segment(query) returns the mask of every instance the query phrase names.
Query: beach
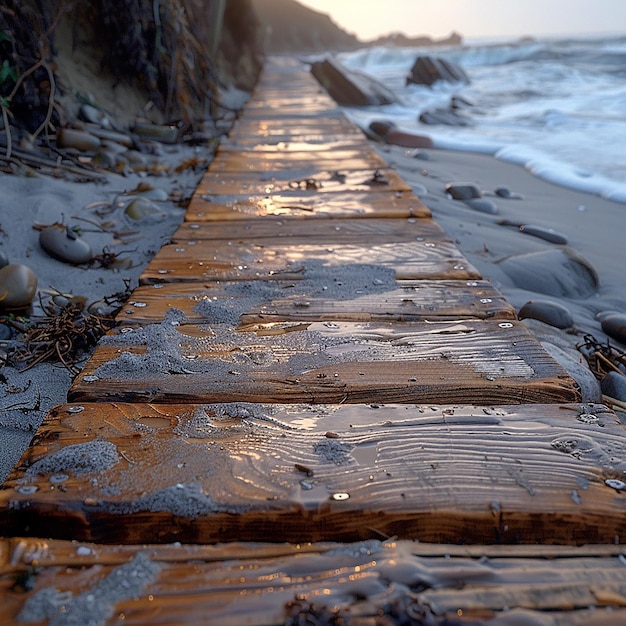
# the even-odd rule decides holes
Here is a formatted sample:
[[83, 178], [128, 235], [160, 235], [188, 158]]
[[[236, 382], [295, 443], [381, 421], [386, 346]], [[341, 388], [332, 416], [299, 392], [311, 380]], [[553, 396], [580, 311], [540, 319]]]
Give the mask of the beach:
[[[548, 182], [521, 166], [483, 153], [440, 148], [414, 149], [372, 141], [371, 146], [398, 172], [431, 211], [435, 219], [470, 262], [517, 308], [532, 316], [524, 321], [549, 351], [580, 384], [585, 401], [601, 401], [600, 387], [577, 348], [587, 335], [604, 344], [607, 340], [597, 315], [607, 311], [626, 312], [623, 283], [621, 243], [626, 205], [596, 195]], [[33, 312], [40, 318], [75, 298], [88, 309], [106, 315], [127, 301], [145, 266], [183, 221], [186, 205], [215, 151], [215, 141], [148, 142], [143, 164], [115, 172], [98, 167], [90, 178], [42, 167], [24, 167], [13, 174], [0, 173], [0, 212], [1, 216], [0, 249], [11, 263], [27, 264], [37, 276], [38, 289]], [[69, 369], [59, 362], [41, 362], [24, 369], [27, 364], [3, 366], [0, 390], [0, 476], [3, 480], [20, 457], [50, 408], [65, 401], [74, 375], [89, 357], [89, 351]], [[38, 244], [41, 229], [52, 224], [63, 224], [89, 243], [95, 257], [91, 263], [75, 264], [53, 258]], [[472, 208], [465, 201], [452, 199], [448, 185], [474, 186], [485, 206]], [[127, 214], [130, 203], [139, 196], [151, 201], [150, 210], [138, 217]], [[10, 351], [19, 335], [3, 340], [2, 350]], [[87, 152], [81, 159], [90, 163], [93, 156]]]
[[[535, 319], [525, 320], [532, 332], [580, 383], [586, 400], [599, 401], [601, 392], [576, 347], [586, 332], [606, 342], [596, 314], [605, 310], [625, 310], [620, 239], [622, 235], [624, 205], [542, 181], [521, 167], [480, 154], [436, 149], [418, 150], [373, 143], [373, 147], [399, 172], [432, 211], [434, 220], [441, 225], [471, 263], [519, 310], [528, 300], [561, 304], [571, 313], [574, 329], [560, 329]], [[21, 219], [4, 223], [2, 247], [12, 261], [28, 264], [38, 276], [40, 291], [84, 296], [90, 304], [133, 287], [146, 264], [183, 221], [182, 199], [191, 195], [203, 171], [197, 168], [176, 173], [176, 166], [191, 158], [210, 159], [211, 151], [205, 147], [176, 146], [160, 157], [163, 167], [159, 176], [132, 175], [125, 177], [109, 174], [103, 182], [80, 183], [41, 175], [1, 175], [3, 193], [0, 202], [3, 215], [10, 214], [11, 208], [19, 206]], [[51, 406], [64, 402], [73, 374], [60, 364], [42, 363], [22, 372], [6, 365], [2, 371], [0, 434], [3, 442], [0, 455], [0, 474], [4, 479], [27, 445]], [[566, 248], [574, 251], [595, 269], [600, 284], [595, 292], [588, 296], [546, 294], [520, 287], [501, 266], [504, 259], [532, 253], [561, 251]], [[75, 266], [51, 258], [39, 247], [33, 224], [57, 221], [84, 225], [84, 236], [97, 248], [106, 246], [133, 262], [131, 267], [114, 268]], [[124, 215], [125, 201], [99, 218], [96, 212], [148, 180], [153, 187], [166, 191], [168, 199], [157, 203], [163, 213], [134, 223]], [[473, 182], [497, 207], [498, 214], [482, 213], [449, 196], [445, 185], [454, 182]], [[567, 236], [567, 247], [521, 232], [519, 228], [497, 224], [503, 218], [513, 223], [534, 224]], [[545, 267], [561, 284], [572, 288], [562, 266]], [[495, 188], [508, 187], [518, 198], [503, 198], [495, 195]], [[89, 223], [111, 223], [105, 232]]]
[[[14, 174], [0, 173], [0, 213], [1, 217], [0, 250], [11, 264], [24, 264], [37, 276], [37, 293], [30, 308], [22, 311], [1, 311], [19, 325], [28, 326], [28, 319], [32, 314], [32, 321], [53, 318], [68, 301], [76, 298], [87, 311], [106, 317], [127, 300], [145, 266], [181, 223], [187, 203], [212, 157], [215, 142], [194, 145], [190, 142], [181, 141], [175, 144], [150, 143], [142, 164], [118, 173], [96, 167], [88, 177], [76, 175], [63, 169], [26, 167]], [[53, 406], [64, 403], [75, 371], [81, 367], [90, 355], [87, 351], [71, 371], [58, 360], [31, 365], [26, 359], [17, 366], [4, 365], [0, 372], [0, 478], [2, 481], [18, 460], [45, 416]], [[60, 223], [79, 233], [79, 239], [89, 245], [95, 258], [93, 262], [76, 264], [54, 258], [40, 247], [39, 238], [42, 227]], [[20, 334], [13, 328], [13, 335], [0, 342], [4, 357], [15, 348], [20, 349]], [[132, 201], [139, 197], [149, 201], [144, 215], [129, 216], [127, 210]], [[82, 158], [91, 162], [92, 153], [84, 152]]]

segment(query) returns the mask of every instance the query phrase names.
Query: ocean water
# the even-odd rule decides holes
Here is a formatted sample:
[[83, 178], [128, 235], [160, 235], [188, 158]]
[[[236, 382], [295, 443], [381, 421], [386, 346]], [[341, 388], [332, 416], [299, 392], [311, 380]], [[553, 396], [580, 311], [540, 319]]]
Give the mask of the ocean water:
[[[425, 48], [398, 48], [376, 47], [343, 54], [339, 58], [347, 67], [365, 72], [381, 81], [400, 98], [399, 104], [359, 109], [346, 108], [348, 116], [362, 126], [375, 119], [393, 120], [400, 129], [430, 136], [437, 147], [491, 153], [497, 158], [523, 165], [534, 174], [558, 184], [626, 203], [626, 35], [608, 38], [587, 37], [490, 42], [473, 41], [457, 47]], [[471, 79], [470, 85], [439, 82], [432, 87], [404, 83], [417, 56], [422, 54], [440, 56], [461, 65]], [[417, 120], [421, 112], [448, 107], [452, 96], [460, 96], [474, 105], [462, 111], [469, 126], [459, 127], [423, 124]]]

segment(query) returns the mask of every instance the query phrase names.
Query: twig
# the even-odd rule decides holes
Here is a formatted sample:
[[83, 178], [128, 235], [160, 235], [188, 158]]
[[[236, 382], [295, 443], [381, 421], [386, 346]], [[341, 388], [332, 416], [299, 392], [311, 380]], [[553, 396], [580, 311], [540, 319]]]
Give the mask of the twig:
[[608, 405], [614, 405], [621, 408], [622, 410], [626, 410], [626, 402], [621, 401], [619, 400], [603, 394], [602, 397], [603, 402]]
[[11, 132], [9, 124], [8, 116], [6, 107], [0, 103], [0, 108], [2, 112], [4, 127], [6, 131], [7, 139], [6, 158], [9, 159], [11, 158], [12, 144], [12, 139]]
[[54, 99], [56, 88], [56, 86], [53, 74], [47, 63], [43, 63], [43, 68], [44, 66], [49, 76], [50, 84], [50, 91], [48, 103], [48, 108], [46, 116], [44, 120], [34, 133], [32, 137], [34, 141], [37, 137], [43, 129], [47, 127], [51, 120], [52, 115], [54, 107]]

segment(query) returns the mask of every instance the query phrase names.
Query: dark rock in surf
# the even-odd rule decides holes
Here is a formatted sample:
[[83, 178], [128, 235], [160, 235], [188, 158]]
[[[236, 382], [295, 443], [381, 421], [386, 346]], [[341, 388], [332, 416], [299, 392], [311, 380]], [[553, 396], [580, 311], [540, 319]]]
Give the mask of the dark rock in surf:
[[384, 141], [387, 134], [390, 131], [397, 128], [396, 124], [394, 122], [387, 120], [373, 120], [369, 125], [368, 129], [375, 137], [377, 139]]
[[465, 71], [458, 65], [440, 57], [424, 56], [418, 56], [415, 61], [406, 80], [407, 84], [432, 85], [438, 81], [444, 81], [454, 83], [458, 82], [470, 84], [470, 80]]
[[527, 319], [535, 319], [554, 327], [562, 329], [571, 328], [573, 325], [573, 318], [570, 312], [567, 308], [560, 304], [552, 302], [539, 300], [535, 301], [532, 300], [525, 303], [519, 310], [518, 317], [520, 320]]
[[439, 108], [431, 111], [425, 111], [420, 114], [418, 118], [419, 122], [428, 125], [442, 125], [460, 127], [470, 126], [470, 121], [456, 110], [450, 109]]
[[329, 58], [322, 61], [314, 62], [311, 67], [311, 72], [334, 100], [342, 106], [378, 106], [397, 102], [395, 95], [383, 85], [371, 77], [363, 73], [348, 69], [335, 59]]

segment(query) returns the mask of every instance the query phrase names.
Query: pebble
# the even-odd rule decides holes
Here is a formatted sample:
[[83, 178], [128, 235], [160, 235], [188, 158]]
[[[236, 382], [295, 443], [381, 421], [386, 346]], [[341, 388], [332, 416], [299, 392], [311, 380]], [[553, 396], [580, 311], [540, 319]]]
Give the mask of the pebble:
[[74, 148], [81, 151], [96, 151], [101, 145], [100, 139], [89, 133], [84, 131], [68, 128], [61, 128], [57, 133], [57, 143], [60, 147], [67, 148]]
[[602, 330], [610, 337], [626, 345], [626, 314], [618, 312], [602, 312], [597, 315], [597, 317], [601, 322]]
[[17, 308], [26, 306], [31, 303], [37, 291], [37, 278], [34, 272], [28, 266], [21, 264], [10, 264], [0, 269], [0, 305], [4, 308]]
[[482, 193], [478, 186], [472, 183], [456, 182], [446, 183], [445, 190], [454, 200], [466, 200], [480, 198], [482, 197]]
[[369, 130], [381, 139], [384, 139], [387, 133], [391, 130], [396, 128], [396, 124], [394, 122], [385, 120], [376, 120], [371, 122], [369, 126]]
[[531, 301], [525, 303], [520, 309], [518, 316], [520, 320], [530, 318], [538, 320], [554, 327], [562, 329], [571, 328], [573, 325], [573, 318], [569, 310], [561, 304], [541, 300]]
[[567, 245], [568, 241], [566, 236], [553, 229], [532, 225], [520, 225], [519, 230], [526, 234], [537, 237], [549, 242], [561, 245]]
[[110, 118], [100, 109], [94, 106], [87, 104], [83, 104], [80, 109], [80, 114], [82, 119], [88, 122], [100, 125], [103, 128], [111, 128], [112, 124]]
[[596, 293], [599, 286], [598, 274], [588, 261], [569, 248], [551, 248], [547, 250], [506, 257], [497, 263], [513, 281], [516, 287], [527, 290], [559, 298], [584, 298], [589, 297]]
[[138, 221], [145, 220], [149, 220], [160, 221], [166, 214], [153, 202], [150, 199], [142, 197], [137, 197], [131, 201], [125, 209], [125, 213], [130, 219]]
[[80, 264], [89, 262], [93, 257], [93, 252], [88, 242], [83, 239], [70, 229], [61, 225], [53, 225], [45, 228], [40, 232], [39, 241], [42, 248], [51, 256], [59, 260], [74, 264]]
[[12, 328], [4, 324], [0, 324], [0, 340], [7, 340], [11, 338], [12, 336]]
[[133, 130], [137, 135], [158, 141], [161, 143], [174, 144], [178, 142], [179, 138], [179, 128], [175, 125], [160, 125], [142, 122], [136, 122], [134, 126]]
[[601, 380], [601, 389], [603, 394], [626, 403], [626, 376], [623, 375], [617, 372], [610, 372]]
[[9, 260], [7, 255], [2, 251], [0, 251], [0, 268], [7, 266], [9, 264]]
[[508, 187], [497, 187], [494, 191], [497, 196], [508, 199], [524, 199], [523, 195], [516, 192], [512, 192]]
[[473, 198], [463, 201], [466, 205], [475, 210], [483, 213], [492, 214], [498, 214], [499, 212], [497, 205], [492, 201], [487, 199], [481, 198]]

